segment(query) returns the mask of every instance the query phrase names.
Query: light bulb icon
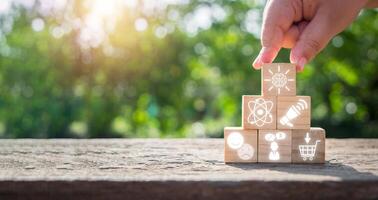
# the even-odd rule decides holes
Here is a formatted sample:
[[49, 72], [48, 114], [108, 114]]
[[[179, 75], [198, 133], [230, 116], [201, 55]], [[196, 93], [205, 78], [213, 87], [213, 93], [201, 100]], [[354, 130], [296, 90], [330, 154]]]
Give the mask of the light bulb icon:
[[303, 113], [302, 112], [302, 111], [308, 109], [308, 105], [306, 101], [300, 98], [296, 104], [291, 106], [285, 115], [280, 119], [280, 123], [283, 125], [290, 126], [288, 127], [293, 127], [293, 125], [291, 121], [296, 118]]

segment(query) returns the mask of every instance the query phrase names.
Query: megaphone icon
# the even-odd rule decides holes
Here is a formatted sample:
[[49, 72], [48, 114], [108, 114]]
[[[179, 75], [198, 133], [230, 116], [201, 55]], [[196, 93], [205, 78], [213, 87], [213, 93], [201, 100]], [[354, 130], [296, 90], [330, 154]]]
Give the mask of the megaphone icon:
[[294, 119], [298, 117], [302, 112], [300, 111], [307, 109], [308, 109], [308, 105], [306, 101], [302, 99], [299, 99], [296, 105], [292, 105], [284, 116], [280, 119], [280, 123], [283, 125], [286, 125], [290, 127], [293, 127], [293, 124], [290, 122]]

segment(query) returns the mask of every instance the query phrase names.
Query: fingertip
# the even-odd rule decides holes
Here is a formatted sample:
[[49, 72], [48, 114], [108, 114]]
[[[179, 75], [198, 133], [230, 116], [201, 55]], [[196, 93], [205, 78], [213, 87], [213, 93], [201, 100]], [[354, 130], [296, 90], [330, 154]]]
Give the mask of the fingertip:
[[306, 57], [299, 53], [300, 51], [299, 47], [297, 46], [296, 46], [291, 50], [290, 57], [290, 62], [294, 64], [295, 64], [297, 72], [302, 72], [304, 69], [305, 63], [306, 65], [308, 61]]
[[260, 69], [262, 64], [260, 59], [260, 55], [258, 56], [257, 56], [252, 64], [252, 67], [255, 69]]
[[297, 73], [301, 73], [303, 70], [303, 68], [302, 68], [297, 65], [296, 66], [296, 71]]
[[259, 65], [254, 63], [253, 62], [252, 67], [257, 70], [261, 68], [261, 65]]
[[296, 66], [297, 72], [302, 72], [304, 69], [305, 64], [307, 64], [307, 59], [303, 57], [301, 58], [300, 58], [298, 63], [296, 63]]
[[267, 47], [263, 47], [260, 52], [259, 56], [260, 62], [261, 64], [270, 63], [273, 61], [276, 56], [278, 52], [278, 49], [277, 48]]
[[252, 65], [255, 69], [259, 69], [261, 68], [263, 64], [272, 63], [275, 58], [276, 57], [278, 52], [281, 49], [278, 47], [262, 47], [262, 48], [259, 53], [259, 54], [254, 61]]
[[252, 68], [255, 68], [253, 69], [259, 70], [261, 67], [261, 65], [258, 65], [254, 63], [252, 64]]
[[291, 63], [296, 64], [299, 62], [300, 56], [298, 55], [301, 55], [297, 52], [299, 52], [298, 49], [298, 45], [295, 45], [291, 50], [290, 55], [290, 59]]

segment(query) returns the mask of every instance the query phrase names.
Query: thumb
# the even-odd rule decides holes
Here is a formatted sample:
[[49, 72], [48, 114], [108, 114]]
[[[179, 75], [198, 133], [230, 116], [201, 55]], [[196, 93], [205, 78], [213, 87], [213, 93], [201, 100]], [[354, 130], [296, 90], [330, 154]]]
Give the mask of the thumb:
[[330, 28], [329, 23], [324, 15], [317, 15], [304, 29], [302, 33], [300, 34], [299, 39], [291, 50], [290, 59], [292, 63], [296, 64], [297, 71], [303, 71], [304, 65], [317, 55], [327, 44], [333, 36], [334, 34], [331, 27]]

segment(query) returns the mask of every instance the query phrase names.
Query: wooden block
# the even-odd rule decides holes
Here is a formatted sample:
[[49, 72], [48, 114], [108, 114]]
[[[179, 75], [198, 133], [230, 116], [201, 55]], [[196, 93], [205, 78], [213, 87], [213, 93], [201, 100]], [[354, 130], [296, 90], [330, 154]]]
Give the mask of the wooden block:
[[257, 130], [246, 130], [240, 127], [224, 127], [224, 139], [225, 143], [224, 154], [224, 159], [225, 163], [256, 163], [257, 161], [258, 150], [257, 141]]
[[261, 83], [262, 89], [262, 96], [296, 96], [296, 68], [294, 64], [286, 63], [273, 63], [271, 64], [264, 64], [262, 67], [262, 74], [261, 72], [262, 80], [262, 85]]
[[244, 129], [276, 129], [276, 97], [272, 96], [268, 97], [249, 95], [243, 95], [242, 102], [242, 125]]
[[258, 162], [277, 163], [291, 163], [291, 154], [292, 148], [291, 141], [292, 134], [291, 130], [259, 130], [258, 133], [259, 140], [258, 147]]
[[297, 96], [289, 97], [277, 96], [277, 129], [310, 129], [311, 117], [311, 97], [307, 96]]
[[315, 128], [311, 127], [311, 129], [299, 130], [292, 130], [292, 163], [325, 163], [325, 130], [321, 128]]

